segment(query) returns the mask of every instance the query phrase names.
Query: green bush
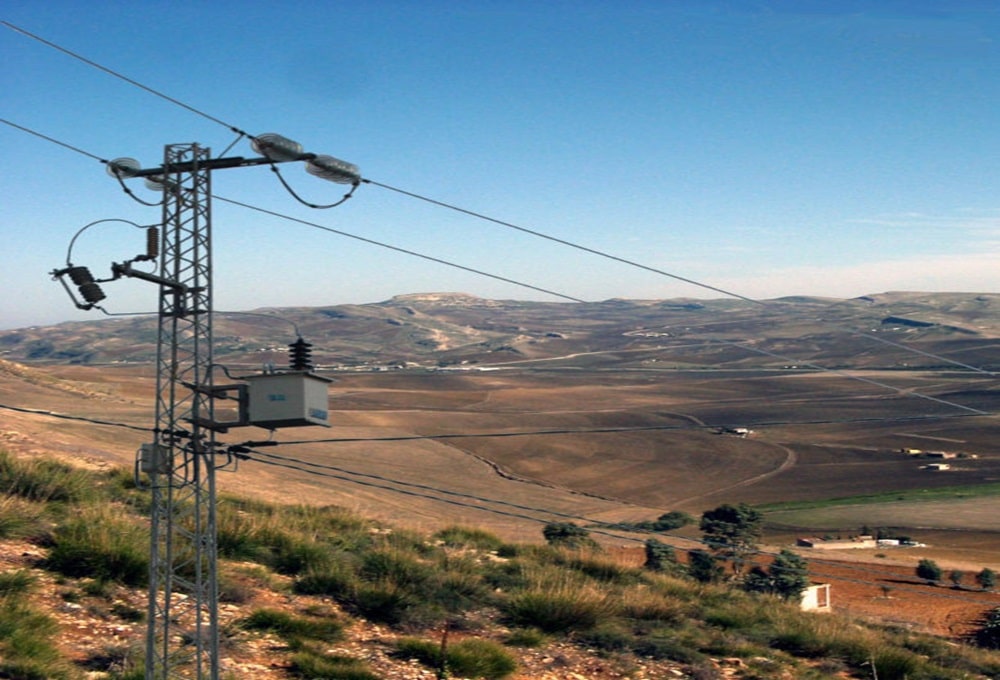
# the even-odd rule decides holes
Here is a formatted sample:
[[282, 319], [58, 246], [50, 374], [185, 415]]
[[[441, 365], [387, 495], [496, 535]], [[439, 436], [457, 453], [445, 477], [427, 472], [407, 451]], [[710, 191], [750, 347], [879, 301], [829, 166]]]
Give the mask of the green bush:
[[21, 570], [11, 571], [0, 573], [0, 598], [5, 598], [22, 595], [30, 591], [36, 579], [28, 570]]
[[478, 528], [454, 526], [443, 529], [432, 536], [449, 547], [471, 548], [484, 551], [498, 551], [503, 544], [502, 540], [493, 534]]
[[361, 585], [354, 594], [352, 600], [347, 604], [357, 613], [374, 622], [395, 625], [399, 624], [406, 620], [408, 612], [420, 605], [420, 599], [409, 592], [392, 583], [384, 582], [380, 584], [365, 583]]
[[335, 560], [324, 566], [311, 568], [294, 582], [294, 591], [300, 594], [321, 595], [329, 596], [341, 601], [349, 600], [351, 595], [356, 592], [360, 584], [360, 580], [358, 576], [346, 560]]
[[333, 641], [341, 639], [343, 635], [343, 624], [336, 620], [328, 617], [306, 617], [296, 616], [283, 611], [266, 608], [254, 610], [248, 617], [240, 620], [239, 625], [246, 630], [261, 630], [273, 632], [290, 641], [305, 639], [310, 640]]
[[71, 577], [88, 577], [103, 581], [112, 581], [131, 586], [144, 586], [148, 580], [149, 558], [149, 536], [145, 528], [123, 516], [118, 508], [110, 505], [95, 505], [84, 507], [53, 531], [51, 551], [44, 563], [44, 567]]
[[92, 476], [87, 472], [53, 460], [43, 459], [20, 459], [5, 451], [0, 451], [0, 492], [35, 501], [71, 502], [84, 499], [94, 484]]
[[31, 501], [12, 495], [0, 497], [0, 539], [9, 538], [24, 538], [39, 535], [43, 530], [44, 505], [39, 502]]
[[379, 680], [379, 676], [369, 671], [363, 661], [345, 655], [324, 653], [316, 650], [304, 649], [295, 653], [291, 659], [291, 673], [296, 677], [314, 680]]
[[510, 622], [517, 626], [537, 628], [548, 633], [564, 633], [576, 630], [586, 630], [594, 628], [599, 622], [613, 615], [615, 611], [608, 592], [589, 584], [568, 582], [561, 583], [539, 583], [529, 589], [512, 594], [500, 604], [500, 608]]
[[26, 598], [30, 585], [22, 574], [9, 580], [7, 592], [0, 596], [0, 678], [10, 678], [16, 680], [62, 680], [72, 677], [69, 665], [62, 657], [54, 640], [60, 628], [55, 620], [38, 612], [28, 602]]
[[452, 674], [460, 677], [481, 678], [488, 680], [499, 680], [512, 674], [517, 668], [516, 660], [503, 646], [491, 641], [475, 638], [467, 638], [448, 644], [442, 655], [442, 643], [412, 638], [405, 638], [398, 641], [395, 656], [414, 659], [442, 673]]

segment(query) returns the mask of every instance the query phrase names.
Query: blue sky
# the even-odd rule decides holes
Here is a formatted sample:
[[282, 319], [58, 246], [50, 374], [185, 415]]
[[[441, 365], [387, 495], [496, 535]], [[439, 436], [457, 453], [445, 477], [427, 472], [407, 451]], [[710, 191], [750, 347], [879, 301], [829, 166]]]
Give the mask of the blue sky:
[[[160, 2], [2, 0], [3, 19], [251, 134], [276, 132], [301, 142], [307, 151], [330, 154], [357, 164], [365, 177], [753, 298], [803, 294], [844, 297], [894, 290], [997, 292], [1000, 287], [1000, 139], [1000, 5], [991, 1], [575, 1]], [[265, 167], [215, 172], [212, 190], [221, 196], [583, 299], [720, 297], [719, 293], [600, 258], [366, 184], [342, 207], [320, 212], [297, 205]], [[374, 302], [404, 293], [457, 291], [501, 299], [554, 299], [532, 291], [216, 201], [213, 214], [215, 308], [222, 310]], [[48, 272], [65, 264], [68, 243], [79, 228], [98, 219], [117, 218], [152, 225], [160, 212], [131, 201], [93, 159], [2, 124], [4, 150], [0, 191], [0, 329], [96, 317], [98, 312], [79, 312]], [[198, 142], [221, 154], [237, 137], [226, 128], [5, 27], [0, 27], [2, 118], [106, 159], [127, 155], [157, 166], [165, 144]], [[73, 260], [98, 274], [143, 250], [142, 233], [118, 222], [89, 228], [76, 243]], [[105, 285], [108, 312], [151, 311], [157, 293], [150, 283], [123, 281]], [[282, 170], [297, 192], [311, 202], [332, 202], [344, 191], [288, 163]], [[254, 155], [244, 138], [228, 155]], [[156, 199], [137, 182], [137, 196]]]

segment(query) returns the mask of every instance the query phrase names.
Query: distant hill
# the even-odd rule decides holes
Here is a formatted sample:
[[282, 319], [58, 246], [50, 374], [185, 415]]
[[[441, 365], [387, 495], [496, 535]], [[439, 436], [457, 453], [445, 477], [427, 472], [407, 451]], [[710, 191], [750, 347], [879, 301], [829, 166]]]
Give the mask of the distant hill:
[[[893, 346], [901, 343], [930, 355], [947, 356], [961, 354], [963, 364], [998, 367], [997, 353], [989, 340], [1000, 336], [1000, 294], [889, 292], [847, 299], [794, 296], [754, 303], [736, 299], [609, 300], [587, 303], [537, 302], [485, 299], [461, 293], [404, 294], [375, 304], [259, 309], [241, 313], [217, 312], [214, 326], [215, 358], [231, 365], [256, 366], [270, 362], [283, 365], [286, 345], [296, 339], [296, 328], [313, 346], [314, 361], [322, 368], [424, 366], [496, 366], [513, 362], [556, 361], [568, 356], [591, 367], [636, 366], [654, 360], [662, 366], [729, 368], [784, 367], [791, 361], [855, 368], [937, 367], [941, 361]], [[0, 331], [0, 357], [16, 361], [76, 364], [154, 361], [158, 323], [150, 317], [101, 318], [46, 327]]]

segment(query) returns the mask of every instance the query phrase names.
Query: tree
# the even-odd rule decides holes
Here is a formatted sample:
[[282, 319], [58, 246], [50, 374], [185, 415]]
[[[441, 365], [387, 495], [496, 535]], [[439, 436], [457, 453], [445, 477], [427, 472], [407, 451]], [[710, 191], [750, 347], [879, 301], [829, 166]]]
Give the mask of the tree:
[[718, 558], [732, 561], [734, 573], [739, 576], [748, 556], [757, 551], [757, 541], [761, 534], [762, 513], [742, 503], [737, 506], [725, 504], [703, 513], [700, 524], [700, 529], [703, 533], [705, 542], [714, 555]]
[[936, 562], [927, 558], [920, 560], [916, 569], [916, 575], [932, 584], [936, 584], [942, 578], [942, 569], [938, 566]]
[[962, 570], [954, 569], [949, 573], [949, 577], [955, 589], [961, 589], [961, 583], [965, 575], [965, 574]]
[[784, 548], [775, 558], [769, 568], [769, 573], [773, 581], [773, 592], [784, 599], [789, 600], [798, 600], [809, 584], [807, 561], [799, 555]]
[[743, 587], [746, 591], [765, 593], [776, 595], [786, 600], [798, 600], [809, 583], [806, 559], [787, 549], [782, 551], [775, 557], [768, 570], [758, 566], [753, 566], [744, 579]]
[[983, 620], [982, 626], [973, 635], [975, 642], [980, 646], [989, 649], [1000, 649], [1000, 606], [986, 615]]
[[717, 581], [721, 578], [723, 570], [716, 557], [712, 553], [701, 550], [689, 551], [688, 558], [688, 571], [690, 576], [701, 583], [712, 583]]
[[645, 560], [644, 567], [649, 570], [661, 572], [670, 571], [677, 565], [676, 554], [673, 547], [654, 538], [650, 538], [645, 543]]
[[589, 537], [589, 531], [570, 522], [547, 523], [543, 529], [543, 535], [549, 545], [573, 548], [592, 548], [597, 547], [597, 543]]
[[991, 568], [984, 568], [976, 574], [975, 579], [978, 585], [984, 590], [992, 590], [996, 585], [996, 574]]
[[652, 524], [656, 531], [670, 531], [694, 523], [695, 521], [694, 517], [682, 511], [673, 511], [660, 515], [657, 520]]

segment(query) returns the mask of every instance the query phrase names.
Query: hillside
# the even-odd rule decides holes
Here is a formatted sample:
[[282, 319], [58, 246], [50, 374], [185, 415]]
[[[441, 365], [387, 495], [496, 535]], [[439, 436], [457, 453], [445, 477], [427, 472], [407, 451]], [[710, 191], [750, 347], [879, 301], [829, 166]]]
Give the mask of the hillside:
[[[642, 550], [600, 550], [585, 544], [540, 546], [510, 543], [480, 529], [452, 526], [430, 535], [375, 523], [337, 507], [268, 504], [226, 495], [218, 505], [220, 664], [225, 678], [286, 679], [416, 680], [437, 677], [537, 680], [775, 679], [867, 678], [872, 669], [883, 679], [985, 680], [1000, 672], [1000, 655], [963, 644], [982, 614], [999, 600], [989, 592], [956, 592], [946, 598], [965, 601], [964, 618], [937, 632], [953, 639], [949, 642], [904, 628], [913, 614], [925, 630], [933, 620], [911, 597], [921, 590], [932, 604], [937, 587], [914, 583], [901, 570], [886, 582], [882, 598], [841, 593], [835, 613], [811, 614], [774, 596], [748, 593], [729, 583], [700, 583], [687, 573], [682, 555], [670, 551], [656, 569], [643, 565]], [[129, 469], [84, 471], [43, 458], [14, 457], [0, 450], [0, 484], [6, 491], [0, 511], [0, 678], [59, 680], [134, 680], [142, 676], [148, 534], [145, 491], [135, 486]], [[865, 623], [865, 601], [892, 608], [895, 628]], [[448, 675], [437, 661], [447, 639]], [[187, 635], [184, 621], [177, 620], [172, 629]]]
[[[654, 362], [667, 367], [760, 368], [810, 362], [844, 368], [948, 367], [938, 359], [894, 346], [899, 342], [919, 351], [986, 368], [996, 368], [998, 361], [993, 341], [1000, 335], [1000, 294], [887, 293], [846, 300], [794, 297], [752, 303], [740, 300], [611, 300], [589, 303], [555, 303], [488, 300], [461, 294], [402, 295], [381, 303], [310, 308], [259, 309], [243, 313], [216, 312], [215, 356], [226, 363], [254, 366], [277, 359], [298, 330], [313, 345], [316, 362], [325, 367], [387, 366], [413, 363], [429, 366], [479, 365], [492, 366], [537, 361], [580, 368], [642, 367]], [[0, 332], [0, 357], [20, 361], [91, 364], [152, 361], [155, 355], [156, 323], [152, 317], [101, 318], [58, 325]]]

